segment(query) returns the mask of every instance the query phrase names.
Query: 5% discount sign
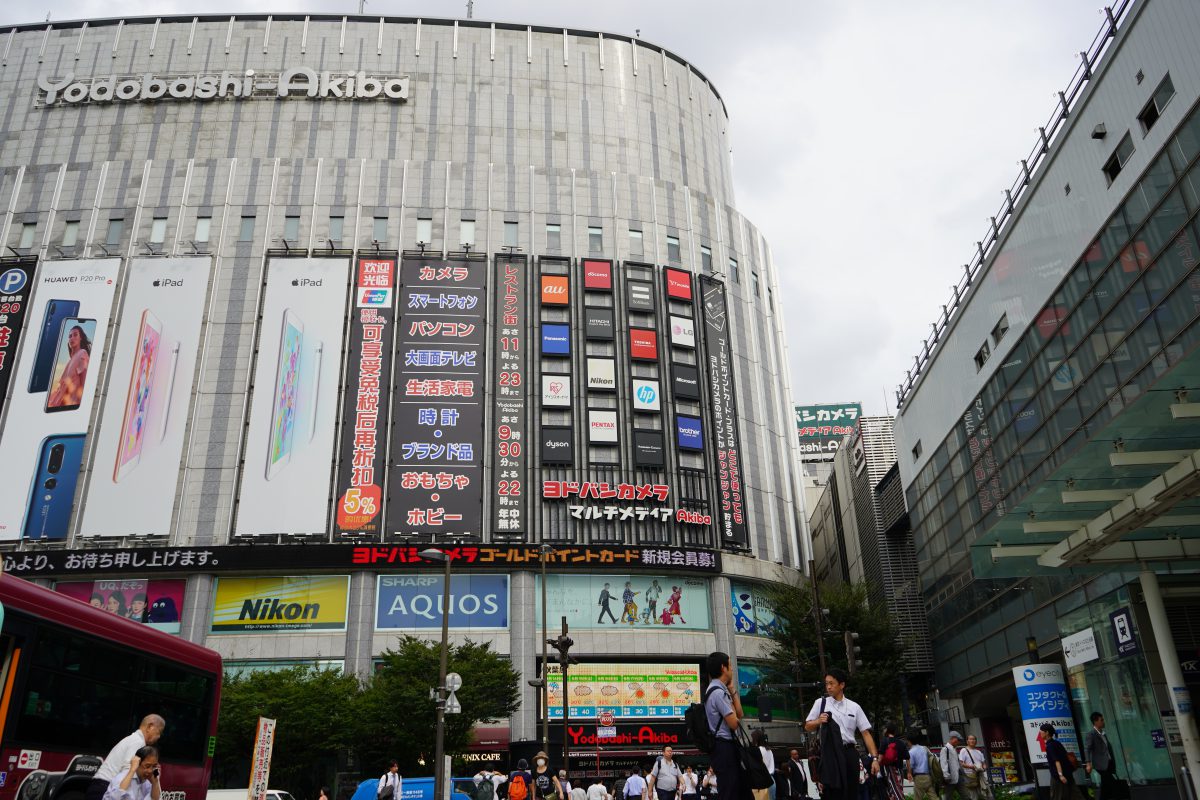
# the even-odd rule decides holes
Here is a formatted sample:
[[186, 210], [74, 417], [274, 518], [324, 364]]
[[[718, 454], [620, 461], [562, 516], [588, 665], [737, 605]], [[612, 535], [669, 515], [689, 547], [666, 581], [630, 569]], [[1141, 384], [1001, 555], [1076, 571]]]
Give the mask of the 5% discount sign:
[[612, 711], [603, 711], [599, 714], [597, 730], [597, 738], [616, 737], [615, 721]]

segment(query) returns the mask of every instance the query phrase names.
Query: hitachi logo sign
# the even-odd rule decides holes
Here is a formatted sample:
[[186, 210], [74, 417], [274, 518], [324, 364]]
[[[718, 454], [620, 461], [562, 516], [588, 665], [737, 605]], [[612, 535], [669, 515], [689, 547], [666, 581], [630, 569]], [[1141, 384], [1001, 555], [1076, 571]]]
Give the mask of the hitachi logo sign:
[[70, 73], [61, 78], [38, 76], [39, 100], [43, 107], [89, 103], [171, 100], [254, 99], [285, 98], [299, 96], [321, 99], [366, 99], [381, 98], [398, 101], [407, 101], [410, 78], [373, 76], [362, 71], [342, 72], [318, 72], [303, 66], [276, 73], [258, 73], [253, 70], [238, 73], [122, 76], [76, 78]]
[[265, 621], [276, 621], [315, 620], [319, 617], [320, 609], [320, 603], [313, 603], [303, 604], [283, 601], [278, 598], [245, 599], [238, 620]]

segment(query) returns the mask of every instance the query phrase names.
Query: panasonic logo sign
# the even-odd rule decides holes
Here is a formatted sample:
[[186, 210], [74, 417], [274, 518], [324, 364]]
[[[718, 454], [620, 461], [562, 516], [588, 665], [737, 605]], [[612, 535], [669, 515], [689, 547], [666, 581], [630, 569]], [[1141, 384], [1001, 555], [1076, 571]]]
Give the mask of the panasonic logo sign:
[[251, 69], [240, 73], [155, 75], [150, 73], [139, 76], [76, 77], [72, 72], [61, 78], [38, 76], [39, 100], [43, 107], [78, 104], [170, 100], [261, 99], [297, 97], [321, 99], [384, 99], [406, 102], [409, 95], [410, 79], [406, 76], [374, 76], [363, 71], [341, 72], [318, 72], [303, 66], [276, 73], [259, 73]]

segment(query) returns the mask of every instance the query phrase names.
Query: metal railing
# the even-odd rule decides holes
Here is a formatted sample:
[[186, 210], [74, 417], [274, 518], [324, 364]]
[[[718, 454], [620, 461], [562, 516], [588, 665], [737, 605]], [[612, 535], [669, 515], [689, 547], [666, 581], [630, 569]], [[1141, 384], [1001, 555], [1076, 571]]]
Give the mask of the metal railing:
[[1105, 22], [1088, 48], [1079, 53], [1080, 62], [1066, 90], [1057, 93], [1058, 101], [1047, 124], [1038, 128], [1039, 138], [1031, 153], [1020, 161], [1021, 170], [1012, 186], [1004, 191], [1005, 199], [998, 213], [989, 218], [989, 227], [984, 238], [977, 242], [973, 259], [962, 267], [963, 273], [958, 282], [951, 287], [952, 296], [947, 304], [942, 305], [940, 317], [931, 324], [932, 334], [923, 341], [921, 352], [914, 356], [914, 366], [906, 371], [906, 378], [896, 389], [897, 411], [901, 410], [931, 358], [938, 344], [962, 308], [962, 303], [974, 281], [981, 273], [986, 260], [992, 253], [1010, 221], [1016, 205], [1025, 195], [1057, 136], [1064, 127], [1076, 103], [1092, 77], [1094, 67], [1103, 56], [1135, 0], [1120, 0], [1114, 7], [1104, 7]]

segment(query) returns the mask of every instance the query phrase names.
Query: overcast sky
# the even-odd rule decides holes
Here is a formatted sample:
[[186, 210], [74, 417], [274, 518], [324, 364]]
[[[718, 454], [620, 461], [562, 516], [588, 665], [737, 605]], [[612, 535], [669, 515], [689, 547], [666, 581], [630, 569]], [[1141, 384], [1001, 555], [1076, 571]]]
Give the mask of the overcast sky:
[[[894, 391], [959, 275], [1026, 156], [1078, 63], [1078, 52], [1090, 44], [1103, 19], [1098, 0], [972, 0], [725, 2], [710, 0], [604, 0], [586, 3], [543, 0], [476, 0], [475, 18], [640, 34], [691, 61], [714, 82], [730, 110], [737, 205], [764, 232], [773, 250], [786, 306], [794, 397], [798, 403], [861, 400], [869, 414], [895, 410]], [[123, 15], [321, 11], [357, 12], [357, 0], [324, 0], [294, 5], [262, 0], [45, 0], [39, 4], [5, 2], [0, 10], [0, 24]], [[444, 17], [466, 16], [466, 2], [368, 0], [367, 14]]]

